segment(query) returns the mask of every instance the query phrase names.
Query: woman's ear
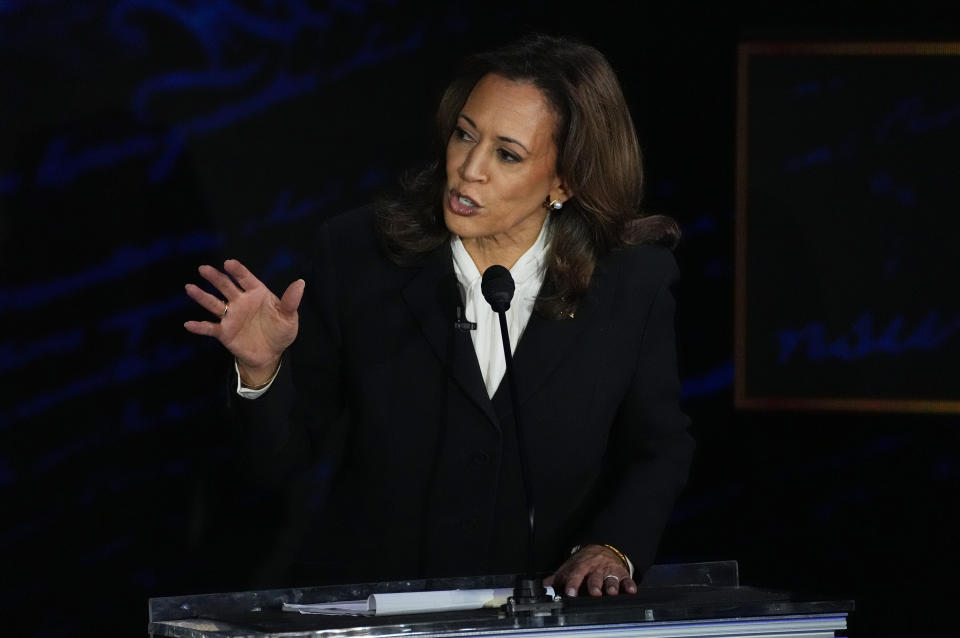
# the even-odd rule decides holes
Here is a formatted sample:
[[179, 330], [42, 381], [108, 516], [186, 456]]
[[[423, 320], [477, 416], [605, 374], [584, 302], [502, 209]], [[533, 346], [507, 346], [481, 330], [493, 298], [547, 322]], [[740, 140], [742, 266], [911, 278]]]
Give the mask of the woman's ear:
[[556, 190], [559, 191], [560, 196], [556, 198], [564, 203], [568, 200], [574, 197], [574, 193], [565, 179], [560, 178], [557, 185]]

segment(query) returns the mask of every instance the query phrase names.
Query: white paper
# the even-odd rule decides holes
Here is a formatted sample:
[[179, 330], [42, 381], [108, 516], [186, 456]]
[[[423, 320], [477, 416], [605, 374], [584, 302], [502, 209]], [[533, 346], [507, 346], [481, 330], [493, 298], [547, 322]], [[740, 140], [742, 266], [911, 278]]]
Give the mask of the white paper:
[[284, 611], [295, 611], [305, 614], [346, 615], [359, 615], [357, 616], [374, 615], [369, 609], [368, 600], [361, 600], [357, 601], [341, 601], [329, 603], [300, 604], [288, 603], [283, 603], [282, 607]]
[[[497, 607], [506, 603], [508, 598], [513, 595], [513, 588], [458, 590], [387, 593], [372, 594], [366, 601], [341, 601], [329, 603], [305, 604], [297, 604], [283, 603], [284, 611], [296, 611], [307, 614], [348, 615], [391, 615], [407, 613], [419, 613], [475, 609], [486, 607]], [[547, 587], [547, 594], [551, 597], [555, 596], [553, 588]]]

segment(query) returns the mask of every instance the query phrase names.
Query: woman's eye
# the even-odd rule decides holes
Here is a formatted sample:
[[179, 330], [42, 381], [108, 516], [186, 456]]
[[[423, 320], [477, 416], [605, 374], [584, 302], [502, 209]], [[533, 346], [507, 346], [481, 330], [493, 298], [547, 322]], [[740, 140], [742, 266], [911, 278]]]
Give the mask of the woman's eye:
[[458, 126], [455, 128], [454, 135], [458, 140], [467, 141], [472, 141], [473, 139], [471, 135], [465, 130]]
[[504, 149], [498, 149], [497, 153], [499, 157], [502, 161], [514, 163], [520, 161], [520, 157]]

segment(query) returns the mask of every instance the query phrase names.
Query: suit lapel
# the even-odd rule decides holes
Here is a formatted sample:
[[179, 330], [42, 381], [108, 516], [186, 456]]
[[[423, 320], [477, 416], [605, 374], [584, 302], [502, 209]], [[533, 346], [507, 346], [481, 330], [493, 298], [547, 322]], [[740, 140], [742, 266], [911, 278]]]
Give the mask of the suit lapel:
[[[603, 280], [597, 272], [589, 292], [576, 311], [574, 318], [567, 317], [557, 320], [544, 318], [535, 312], [531, 317], [514, 353], [514, 369], [521, 407], [527, 403], [532, 395], [545, 383], [552, 372], [567, 356], [583, 331], [595, 320], [596, 310], [599, 303], [598, 292]], [[502, 416], [512, 413], [508, 384], [505, 376], [493, 397], [493, 404], [498, 414]]]
[[459, 295], [449, 243], [429, 256], [423, 266], [404, 288], [402, 294], [411, 312], [419, 323], [424, 336], [439, 358], [448, 374], [471, 400], [479, 407], [495, 426], [499, 427], [499, 420], [487, 393], [471, 339], [468, 333], [454, 328], [455, 310], [459, 302]]

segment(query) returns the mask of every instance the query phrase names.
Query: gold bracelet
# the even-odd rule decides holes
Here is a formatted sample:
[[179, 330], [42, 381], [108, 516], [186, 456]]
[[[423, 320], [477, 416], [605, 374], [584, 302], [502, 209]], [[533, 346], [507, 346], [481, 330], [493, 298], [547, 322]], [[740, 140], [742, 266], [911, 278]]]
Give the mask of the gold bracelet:
[[238, 370], [238, 375], [241, 386], [245, 389], [252, 390], [260, 390], [270, 385], [275, 378], [279, 370], [281, 361], [279, 362], [276, 368], [270, 377], [267, 381], [261, 384], [255, 385], [249, 385], [243, 378], [239, 373], [239, 367]]
[[240, 377], [241, 388], [249, 390], [260, 390], [266, 387], [271, 383], [272, 379], [269, 381], [256, 385], [250, 385]]
[[607, 548], [614, 552], [622, 562], [625, 568], [630, 572], [630, 565], [626, 555], [617, 548], [609, 544], [603, 544], [602, 546]]

